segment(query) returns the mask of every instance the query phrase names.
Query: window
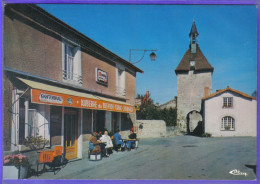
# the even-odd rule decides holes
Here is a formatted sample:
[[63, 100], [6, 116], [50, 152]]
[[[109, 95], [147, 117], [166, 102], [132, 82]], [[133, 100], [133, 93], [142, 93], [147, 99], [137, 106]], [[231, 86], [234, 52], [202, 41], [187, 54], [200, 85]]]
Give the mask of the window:
[[81, 56], [80, 47], [77, 45], [67, 41], [63, 40], [63, 79], [66, 83], [67, 82], [75, 84], [82, 84], [81, 60]]
[[46, 105], [41, 105], [33, 103], [30, 102], [30, 97], [26, 95], [24, 90], [22, 90], [14, 89], [12, 95], [12, 127], [11, 142], [11, 150], [14, 151], [18, 149], [24, 149], [18, 145], [23, 145], [25, 138], [30, 137], [28, 136], [34, 137], [41, 136], [46, 139], [49, 140], [49, 128], [50, 122], [49, 120], [50, 106]]
[[221, 126], [221, 130], [235, 130], [235, 122], [234, 118], [230, 117], [231, 116], [226, 116], [222, 118]]
[[190, 61], [190, 70], [194, 70], [195, 68], [195, 61]]
[[116, 89], [116, 95], [121, 97], [125, 97], [126, 96], [125, 83], [125, 70], [122, 66], [118, 66], [120, 67], [117, 67], [117, 78], [116, 82], [117, 80]]
[[28, 136], [30, 136], [35, 137], [39, 135], [38, 126], [38, 121], [37, 110], [35, 109], [28, 109]]
[[233, 107], [233, 98], [231, 97], [224, 97], [223, 100], [223, 107], [226, 108]]

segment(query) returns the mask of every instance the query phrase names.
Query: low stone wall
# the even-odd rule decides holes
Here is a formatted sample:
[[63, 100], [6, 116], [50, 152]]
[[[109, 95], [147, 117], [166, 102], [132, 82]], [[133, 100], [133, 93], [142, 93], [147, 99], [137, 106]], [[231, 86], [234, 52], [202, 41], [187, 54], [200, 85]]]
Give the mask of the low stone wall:
[[165, 121], [161, 120], [136, 120], [136, 123], [134, 123], [135, 132], [137, 133], [137, 137], [140, 138], [148, 138], [161, 137], [165, 137], [166, 135], [166, 125]]

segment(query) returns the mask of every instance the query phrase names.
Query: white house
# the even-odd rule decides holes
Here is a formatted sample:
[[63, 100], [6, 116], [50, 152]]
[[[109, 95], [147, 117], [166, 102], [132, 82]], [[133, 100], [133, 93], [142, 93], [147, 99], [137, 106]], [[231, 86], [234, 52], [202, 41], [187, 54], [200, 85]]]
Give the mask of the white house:
[[232, 89], [227, 86], [227, 88], [222, 90], [218, 90], [217, 92], [203, 98], [202, 97], [203, 102], [203, 106], [204, 112], [203, 111], [204, 127], [204, 132], [209, 133], [216, 137], [219, 136], [256, 136], [257, 128], [257, 102], [255, 98], [239, 91]]

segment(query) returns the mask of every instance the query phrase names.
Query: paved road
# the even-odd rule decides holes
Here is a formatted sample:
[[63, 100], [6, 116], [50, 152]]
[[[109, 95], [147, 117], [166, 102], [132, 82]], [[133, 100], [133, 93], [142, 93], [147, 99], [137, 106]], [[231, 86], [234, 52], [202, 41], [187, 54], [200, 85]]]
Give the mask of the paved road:
[[[253, 180], [257, 178], [252, 167], [256, 165], [256, 138], [248, 137], [214, 138], [202, 138], [190, 136], [176, 136], [176, 137], [152, 139], [144, 139], [140, 141], [140, 146], [137, 150], [133, 150], [129, 152], [121, 152], [115, 153], [108, 158], [105, 158], [101, 161], [95, 162], [84, 159], [80, 161], [71, 162], [56, 175], [46, 173], [37, 178], [42, 179], [100, 179], [190, 179], [195, 180], [199, 179], [216, 180]], [[232, 175], [228, 173], [235, 169], [247, 175]], [[30, 178], [35, 180], [35, 177]]]

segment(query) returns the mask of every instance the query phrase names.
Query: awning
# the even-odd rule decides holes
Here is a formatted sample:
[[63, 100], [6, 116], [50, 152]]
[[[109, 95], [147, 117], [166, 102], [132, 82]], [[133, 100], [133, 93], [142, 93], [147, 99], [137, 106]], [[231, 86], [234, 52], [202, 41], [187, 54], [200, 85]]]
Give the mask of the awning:
[[45, 104], [63, 106], [81, 108], [112, 111], [118, 112], [131, 113], [135, 113], [135, 108], [133, 105], [123, 102], [90, 94], [67, 89], [54, 86], [30, 80], [16, 77], [21, 81], [31, 87], [31, 103]]

